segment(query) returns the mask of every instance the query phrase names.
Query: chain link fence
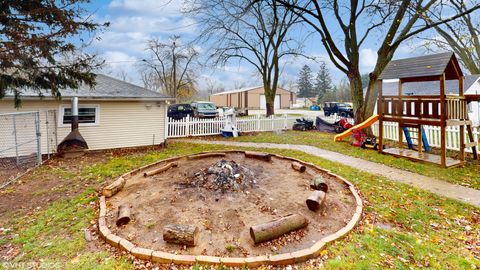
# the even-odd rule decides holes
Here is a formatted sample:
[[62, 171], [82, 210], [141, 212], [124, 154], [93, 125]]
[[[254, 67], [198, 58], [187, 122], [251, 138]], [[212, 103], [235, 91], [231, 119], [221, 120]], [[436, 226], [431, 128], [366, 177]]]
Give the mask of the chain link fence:
[[44, 158], [48, 158], [56, 151], [57, 141], [57, 123], [56, 119], [57, 115], [55, 110], [35, 112], [24, 112], [0, 114], [0, 189], [6, 186], [17, 179], [27, 171], [32, 168], [41, 164]]

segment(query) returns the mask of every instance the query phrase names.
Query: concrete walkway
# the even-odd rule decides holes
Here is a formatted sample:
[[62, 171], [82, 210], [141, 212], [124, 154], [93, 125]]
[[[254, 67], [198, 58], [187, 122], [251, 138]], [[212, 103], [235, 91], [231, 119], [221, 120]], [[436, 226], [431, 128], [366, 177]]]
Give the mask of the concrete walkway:
[[[439, 180], [434, 178], [394, 168], [381, 164], [349, 156], [335, 152], [322, 149], [313, 146], [303, 145], [278, 144], [270, 143], [235, 142], [229, 141], [216, 141], [188, 140], [188, 142], [195, 143], [224, 145], [244, 147], [271, 148], [297, 150], [329, 160], [336, 162], [373, 174], [383, 176], [389, 179], [429, 191], [433, 193], [457, 200], [479, 207], [480, 207], [480, 190], [469, 188]], [[184, 142], [187, 140], [178, 140]]]

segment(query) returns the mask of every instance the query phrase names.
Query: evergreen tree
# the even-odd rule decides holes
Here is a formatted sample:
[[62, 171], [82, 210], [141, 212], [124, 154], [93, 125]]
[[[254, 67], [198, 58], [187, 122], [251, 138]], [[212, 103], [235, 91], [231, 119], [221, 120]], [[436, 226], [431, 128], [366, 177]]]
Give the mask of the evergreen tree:
[[300, 71], [299, 73], [297, 82], [299, 91], [298, 93], [298, 97], [312, 97], [314, 94], [313, 85], [311, 81], [312, 79], [311, 69], [308, 65], [304, 65]]
[[325, 94], [326, 93], [332, 89], [332, 81], [330, 75], [330, 73], [325, 63], [323, 62], [320, 67], [319, 71], [317, 74], [316, 78], [314, 91], [318, 98], [317, 97], [318, 102], [320, 102]]
[[92, 20], [93, 16], [87, 9], [88, 0], [49, 1], [45, 0], [36, 0], [34, 1], [0, 1], [0, 99], [2, 99], [9, 90], [13, 93], [15, 107], [20, 107], [21, 103], [22, 88], [31, 88], [39, 94], [48, 90], [54, 97], [61, 98], [61, 89], [70, 88], [76, 89], [83, 83], [92, 87], [95, 83], [95, 75], [93, 71], [103, 63], [93, 55], [80, 51], [89, 43], [83, 40], [97, 30], [107, 27], [109, 23], [100, 24]]

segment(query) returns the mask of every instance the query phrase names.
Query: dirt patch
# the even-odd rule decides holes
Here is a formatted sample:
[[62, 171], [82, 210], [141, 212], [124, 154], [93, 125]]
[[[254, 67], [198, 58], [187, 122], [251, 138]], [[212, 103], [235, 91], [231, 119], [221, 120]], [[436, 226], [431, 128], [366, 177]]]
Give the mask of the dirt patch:
[[[127, 180], [125, 187], [113, 197], [107, 200], [107, 223], [113, 233], [130, 240], [138, 246], [180, 254], [187, 254], [221, 256], [248, 256], [290, 252], [310, 247], [321, 238], [337, 231], [349, 222], [356, 209], [355, 199], [344, 182], [334, 177], [319, 171], [309, 166], [304, 174], [291, 169], [291, 161], [274, 157], [270, 163], [244, 157], [242, 153], [228, 153], [226, 157], [211, 157], [202, 159], [190, 160], [183, 158], [177, 161], [178, 166], [158, 175], [146, 178], [139, 174]], [[200, 172], [207, 170], [222, 160], [231, 161], [252, 171], [256, 184], [248, 189], [231, 189], [227, 193], [201, 186], [185, 185]], [[301, 214], [309, 220], [307, 228], [294, 232], [269, 242], [255, 246], [249, 234], [250, 226], [270, 221], [294, 213]], [[195, 247], [185, 247], [165, 243], [162, 238], [162, 227], [170, 223], [181, 224], [194, 224], [199, 228], [198, 242]], [[310, 180], [317, 174], [322, 175], [329, 187], [324, 207], [317, 212], [309, 211], [304, 202], [312, 191], [309, 186]], [[115, 226], [116, 210], [120, 204], [131, 204], [133, 220], [125, 226], [119, 227]], [[159, 167], [166, 164], [159, 163]]]
[[[15, 182], [0, 191], [0, 216], [5, 218], [0, 219], [0, 227], [5, 225], [12, 216], [28, 213], [34, 210], [40, 210], [51, 203], [61, 199], [67, 199], [79, 194], [84, 191], [86, 187], [92, 187], [96, 189], [100, 189], [108, 179], [99, 179], [85, 180], [80, 175], [83, 169], [94, 164], [106, 162], [113, 157], [138, 154], [150, 149], [159, 149], [142, 147], [140, 148], [135, 148], [117, 149], [101, 151], [89, 151], [83, 156], [75, 158], [67, 159], [55, 157], [47, 161], [40, 167], [27, 173]], [[0, 170], [0, 174], [7, 174], [9, 169], [4, 168]]]

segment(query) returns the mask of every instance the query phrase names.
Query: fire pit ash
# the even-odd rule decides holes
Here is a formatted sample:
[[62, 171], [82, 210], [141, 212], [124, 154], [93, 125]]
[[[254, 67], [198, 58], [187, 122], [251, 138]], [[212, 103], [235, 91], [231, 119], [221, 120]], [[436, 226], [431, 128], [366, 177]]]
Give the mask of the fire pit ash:
[[222, 159], [222, 160], [207, 168], [205, 168], [196, 173], [191, 177], [187, 178], [187, 181], [183, 185], [191, 187], [199, 187], [221, 192], [245, 190], [246, 189], [255, 187], [256, 183], [253, 171], [245, 167], [238, 164], [234, 161], [229, 161]]

